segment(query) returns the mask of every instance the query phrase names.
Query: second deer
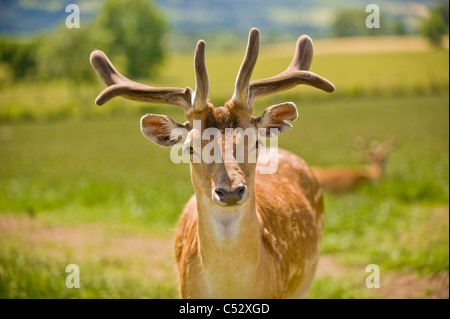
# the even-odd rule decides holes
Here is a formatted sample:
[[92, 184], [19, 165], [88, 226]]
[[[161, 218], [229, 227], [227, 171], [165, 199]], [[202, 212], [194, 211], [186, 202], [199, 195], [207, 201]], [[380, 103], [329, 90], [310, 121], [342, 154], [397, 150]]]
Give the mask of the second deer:
[[373, 141], [369, 143], [360, 138], [354, 140], [353, 146], [357, 149], [366, 152], [365, 157], [368, 159], [369, 165], [363, 166], [338, 166], [322, 167], [314, 166], [312, 169], [317, 179], [323, 188], [328, 191], [334, 193], [341, 193], [353, 190], [364, 182], [379, 180], [383, 175], [388, 157], [392, 150], [394, 150], [397, 145], [397, 141], [393, 139], [388, 140], [382, 143], [377, 141]]

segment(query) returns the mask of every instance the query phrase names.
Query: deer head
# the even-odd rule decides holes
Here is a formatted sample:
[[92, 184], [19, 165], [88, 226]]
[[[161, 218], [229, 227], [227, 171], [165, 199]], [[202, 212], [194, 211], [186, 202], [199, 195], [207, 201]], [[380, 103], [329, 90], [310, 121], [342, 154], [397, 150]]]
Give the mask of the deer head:
[[373, 140], [369, 142], [361, 137], [354, 137], [352, 144], [353, 148], [357, 150], [362, 152], [362, 157], [364, 161], [376, 163], [383, 167], [386, 163], [387, 159], [391, 152], [395, 151], [399, 147], [400, 143], [397, 139], [393, 138], [383, 141]]
[[369, 176], [375, 180], [380, 178], [384, 172], [387, 161], [390, 154], [392, 152], [398, 148], [400, 144], [399, 141], [394, 138], [389, 139], [382, 142], [381, 141], [373, 140], [369, 142], [360, 137], [356, 137], [353, 141], [352, 146], [357, 150], [362, 151], [362, 157], [363, 161], [370, 163]]
[[[257, 130], [263, 130], [270, 136], [270, 130], [281, 133], [292, 127], [287, 121], [294, 121], [297, 117], [297, 109], [294, 103], [284, 103], [268, 107], [259, 117], [252, 117], [253, 105], [256, 99], [304, 84], [315, 87], [327, 92], [332, 92], [335, 88], [329, 81], [309, 71], [313, 55], [313, 47], [311, 39], [306, 35], [299, 37], [293, 60], [286, 70], [270, 78], [250, 81], [253, 70], [257, 60], [259, 47], [259, 30], [253, 27], [250, 32], [245, 56], [238, 73], [233, 96], [224, 106], [216, 108], [208, 101], [209, 86], [205, 58], [205, 42], [201, 39], [197, 44], [194, 61], [195, 75], [195, 91], [188, 87], [184, 88], [165, 87], [157, 88], [131, 81], [117, 71], [103, 52], [98, 50], [92, 52], [90, 59], [92, 65], [98, 75], [108, 87], [100, 93], [96, 100], [96, 104], [100, 105], [117, 96], [142, 102], [174, 105], [181, 108], [184, 112], [187, 122], [178, 124], [166, 115], [147, 114], [141, 118], [141, 130], [145, 137], [157, 144], [166, 147], [183, 144], [183, 149], [189, 154], [191, 163], [191, 176], [197, 197], [211, 204], [220, 206], [224, 209], [242, 204], [252, 198], [256, 164], [247, 159], [258, 153], [258, 140], [244, 135], [242, 131], [253, 132], [255, 137]], [[204, 151], [217, 153], [213, 156], [223, 160], [207, 162], [198, 158]], [[239, 143], [243, 144], [243, 161], [238, 161], [236, 148]], [[184, 130], [188, 133], [171, 139], [171, 133], [176, 129]], [[227, 129], [241, 129], [229, 139], [232, 143], [227, 143]], [[207, 132], [212, 128], [221, 133], [219, 138]], [[212, 138], [217, 138], [216, 147], [209, 149]]]

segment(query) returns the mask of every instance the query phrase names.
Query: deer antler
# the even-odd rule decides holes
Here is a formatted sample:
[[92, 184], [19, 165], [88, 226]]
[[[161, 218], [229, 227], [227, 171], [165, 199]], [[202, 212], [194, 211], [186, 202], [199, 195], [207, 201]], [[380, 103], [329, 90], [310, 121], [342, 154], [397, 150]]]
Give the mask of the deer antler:
[[200, 111], [207, 105], [208, 93], [209, 89], [208, 76], [205, 63], [205, 42], [201, 39], [197, 45], [195, 53], [195, 61], [194, 59], [196, 82], [196, 89], [195, 93], [191, 88], [160, 87], [160, 88], [148, 86], [128, 79], [117, 71], [107, 57], [102, 51], [98, 50], [93, 51], [90, 56], [90, 62], [97, 74], [108, 87], [101, 92], [95, 101], [97, 105], [101, 105], [113, 98], [117, 96], [121, 96], [125, 98], [142, 102], [167, 104], [177, 106], [186, 111], [192, 108], [196, 111]]
[[259, 30], [256, 28], [252, 28], [249, 33], [248, 43], [245, 56], [240, 68], [238, 74], [235, 85], [235, 91], [232, 100], [245, 107], [249, 100], [249, 89], [250, 79], [257, 60], [259, 49]]
[[300, 84], [304, 84], [312, 86], [328, 92], [334, 92], [334, 87], [332, 83], [318, 75], [309, 71], [313, 55], [313, 46], [311, 38], [305, 35], [299, 37], [297, 43], [296, 50], [292, 61], [286, 70], [275, 76], [269, 78], [252, 81], [250, 83], [250, 78], [257, 60], [259, 41], [259, 33], [258, 29], [254, 28], [250, 31], [248, 44], [245, 57], [238, 74], [235, 92], [232, 100], [251, 113], [253, 108], [253, 102], [257, 99], [263, 96], [272, 94], [292, 88]]

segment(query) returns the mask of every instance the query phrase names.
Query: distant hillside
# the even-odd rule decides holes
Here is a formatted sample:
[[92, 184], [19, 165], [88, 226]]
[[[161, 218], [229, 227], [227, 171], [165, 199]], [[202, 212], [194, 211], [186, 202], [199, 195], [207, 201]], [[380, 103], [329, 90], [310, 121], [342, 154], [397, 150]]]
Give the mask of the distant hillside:
[[[211, 0], [156, 0], [158, 6], [166, 17], [175, 32], [181, 32], [197, 34], [201, 33], [221, 31], [237, 33], [246, 33], [250, 27], [256, 26], [268, 33], [275, 33], [280, 30], [285, 34], [307, 33], [318, 37], [330, 35], [330, 28], [337, 12], [346, 9], [359, 9], [364, 10], [366, 5], [373, 2], [369, 0], [348, 0], [344, 1], [322, 0]], [[14, 35], [28, 35], [47, 31], [64, 22], [67, 15], [65, 8], [67, 4], [72, 3], [79, 4], [81, 11], [81, 24], [88, 22], [96, 13], [101, 5], [101, 0], [42, 0], [38, 1], [30, 0], [0, 0], [0, 33]], [[410, 1], [377, 1], [384, 15], [399, 19], [404, 23], [408, 30], [414, 30], [415, 25], [420, 18], [427, 15], [429, 5], [438, 1], [432, 0]]]

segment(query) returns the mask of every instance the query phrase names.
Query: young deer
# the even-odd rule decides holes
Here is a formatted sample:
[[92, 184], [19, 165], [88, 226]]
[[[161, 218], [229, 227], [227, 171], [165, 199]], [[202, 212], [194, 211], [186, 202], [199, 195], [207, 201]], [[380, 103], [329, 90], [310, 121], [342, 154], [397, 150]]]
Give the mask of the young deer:
[[[184, 208], [178, 224], [175, 243], [175, 253], [179, 274], [179, 290], [182, 298], [272, 298], [305, 297], [312, 283], [318, 258], [323, 226], [323, 205], [321, 188], [307, 164], [300, 158], [285, 150], [278, 150], [278, 170], [273, 174], [261, 174], [264, 167], [259, 158], [258, 163], [248, 161], [251, 152], [258, 152], [258, 143], [238, 134], [229, 145], [222, 138], [218, 151], [220, 160], [227, 154], [231, 154], [231, 159], [209, 163], [195, 159], [206, 147], [208, 140], [201, 140], [196, 149], [196, 139], [209, 128], [214, 128], [223, 133], [228, 129], [258, 130], [284, 132], [292, 126], [284, 121], [294, 121], [297, 117], [297, 107], [292, 103], [284, 103], [267, 108], [259, 117], [252, 117], [254, 101], [260, 97], [292, 88], [300, 84], [306, 84], [331, 93], [335, 89], [329, 81], [309, 71], [313, 54], [312, 40], [307, 36], [301, 36], [298, 40], [295, 54], [292, 62], [285, 71], [271, 78], [250, 81], [259, 51], [259, 31], [254, 27], [250, 32], [246, 53], [238, 74], [232, 98], [222, 107], [215, 108], [208, 100], [209, 85], [205, 61], [205, 43], [201, 39], [197, 44], [194, 61], [195, 75], [195, 91], [189, 88], [155, 88], [131, 81], [117, 71], [102, 51], [94, 51], [91, 55], [91, 64], [99, 76], [108, 86], [95, 101], [100, 105], [117, 96], [144, 102], [169, 104], [183, 108], [187, 121], [182, 125], [163, 115], [147, 114], [141, 118], [141, 129], [144, 136], [159, 145], [167, 147], [181, 145], [190, 156], [191, 179], [195, 192]], [[236, 148], [239, 141], [244, 143], [244, 161], [237, 161]], [[177, 128], [186, 130], [189, 134], [173, 139], [170, 134]], [[277, 156], [275, 149], [268, 156]], [[196, 127], [195, 122], [202, 124]]]
[[377, 141], [373, 141], [369, 143], [360, 138], [354, 141], [353, 146], [360, 150], [367, 148], [368, 151], [365, 157], [368, 157], [369, 165], [360, 167], [358, 166], [341, 166], [319, 167], [311, 167], [317, 179], [323, 188], [324, 189], [333, 193], [341, 193], [353, 190], [358, 186], [365, 182], [379, 180], [384, 172], [387, 159], [391, 151], [395, 149], [397, 143], [394, 139], [388, 140], [383, 143]]

